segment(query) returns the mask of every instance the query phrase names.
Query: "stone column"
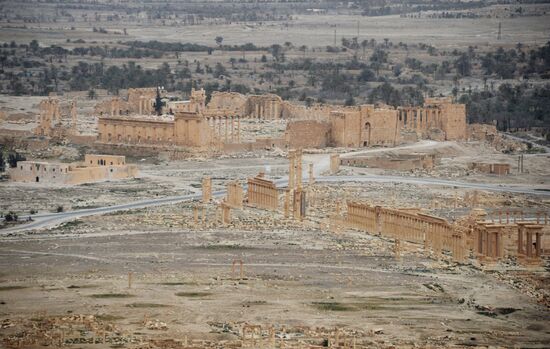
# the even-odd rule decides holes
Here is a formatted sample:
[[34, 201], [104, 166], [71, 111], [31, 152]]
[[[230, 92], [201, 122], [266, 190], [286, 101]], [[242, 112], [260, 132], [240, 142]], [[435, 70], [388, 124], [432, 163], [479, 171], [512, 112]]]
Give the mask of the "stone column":
[[300, 148], [297, 152], [296, 157], [296, 185], [298, 189], [301, 189], [302, 187], [302, 151]]
[[527, 258], [532, 258], [533, 253], [532, 251], [533, 245], [532, 234], [530, 230], [531, 229], [526, 229], [526, 254]]
[[524, 236], [525, 226], [529, 223], [525, 222], [518, 222], [517, 224], [518, 228], [517, 243], [517, 252], [518, 256], [521, 256], [525, 254], [524, 243]]
[[222, 140], [222, 127], [221, 129], [222, 125], [221, 118], [220, 116], [217, 117], [218, 129], [218, 138], [221, 143]]
[[288, 154], [289, 160], [289, 174], [288, 187], [290, 190], [294, 190], [295, 186], [295, 164], [296, 152], [293, 150], [289, 150]]
[[286, 189], [285, 191], [284, 212], [284, 217], [287, 218], [289, 217], [289, 213], [290, 197], [290, 189]]
[[233, 115], [231, 118], [231, 142], [234, 143], [235, 143], [235, 124], [234, 120], [235, 122]]
[[208, 203], [212, 198], [212, 179], [209, 177], [204, 177], [202, 180], [202, 199], [203, 203]]
[[542, 233], [543, 232], [539, 231], [537, 232], [536, 233], [535, 253], [535, 255], [538, 259], [539, 258], [541, 257], [542, 243]]
[[196, 206], [193, 207], [193, 211], [194, 225], [197, 226], [198, 226], [198, 207]]
[[226, 117], [224, 118], [225, 122], [225, 141], [227, 144], [228, 140], [228, 118]]
[[240, 118], [241, 117], [237, 116], [237, 143], [240, 143]]

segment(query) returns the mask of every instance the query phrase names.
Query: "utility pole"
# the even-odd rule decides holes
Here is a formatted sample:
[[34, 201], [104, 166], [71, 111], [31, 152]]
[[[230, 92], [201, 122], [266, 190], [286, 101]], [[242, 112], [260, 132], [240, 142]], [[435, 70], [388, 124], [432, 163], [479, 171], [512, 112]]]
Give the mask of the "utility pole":
[[499, 22], [498, 30], [497, 39], [497, 40], [501, 40], [501, 22]]
[[336, 48], [336, 28], [334, 31], [334, 45]]
[[358, 19], [357, 24], [357, 39], [359, 43], [360, 26], [360, 23]]

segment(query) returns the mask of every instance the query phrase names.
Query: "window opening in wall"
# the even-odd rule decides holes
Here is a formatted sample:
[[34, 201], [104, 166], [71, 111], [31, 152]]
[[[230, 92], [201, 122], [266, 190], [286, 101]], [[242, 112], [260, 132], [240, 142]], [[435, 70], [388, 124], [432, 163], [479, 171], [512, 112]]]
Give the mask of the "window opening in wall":
[[37, 182], [39, 182], [39, 177], [37, 176], [35, 180]]

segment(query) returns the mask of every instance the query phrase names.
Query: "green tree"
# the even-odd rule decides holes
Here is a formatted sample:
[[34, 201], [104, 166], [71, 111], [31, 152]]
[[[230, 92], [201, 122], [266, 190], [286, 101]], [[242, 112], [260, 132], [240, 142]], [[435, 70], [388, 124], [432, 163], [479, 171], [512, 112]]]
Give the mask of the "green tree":
[[469, 76], [470, 76], [471, 72], [472, 65], [471, 64], [470, 58], [466, 53], [462, 53], [459, 58], [455, 60], [454, 65], [458, 75], [462, 77]]
[[161, 115], [162, 113], [163, 102], [160, 94], [160, 90], [157, 86], [155, 102], [154, 104], [154, 108], [157, 114], [157, 115]]
[[30, 42], [29, 46], [33, 53], [35, 53], [37, 52], [39, 48], [39, 44], [37, 40], [36, 41], [35, 39]]

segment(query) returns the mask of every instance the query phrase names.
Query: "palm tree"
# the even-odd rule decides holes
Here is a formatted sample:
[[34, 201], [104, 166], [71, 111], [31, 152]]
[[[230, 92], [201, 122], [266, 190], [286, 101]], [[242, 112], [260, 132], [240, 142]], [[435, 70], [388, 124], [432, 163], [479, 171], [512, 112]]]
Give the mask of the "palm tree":
[[364, 40], [361, 42], [361, 46], [363, 51], [363, 56], [365, 56], [366, 47], [368, 46], [368, 40], [364, 39], [366, 40]]

